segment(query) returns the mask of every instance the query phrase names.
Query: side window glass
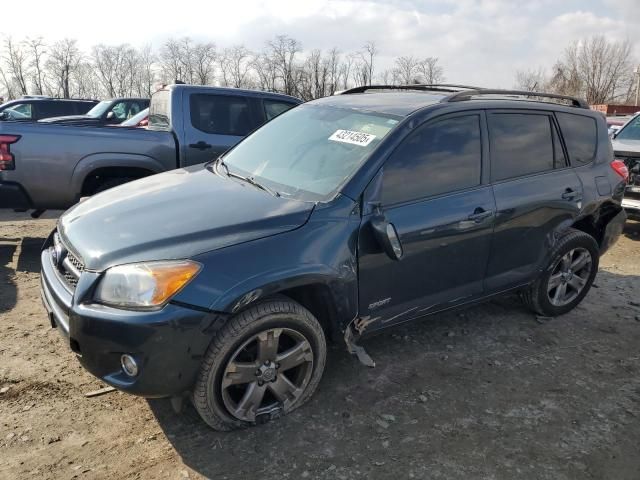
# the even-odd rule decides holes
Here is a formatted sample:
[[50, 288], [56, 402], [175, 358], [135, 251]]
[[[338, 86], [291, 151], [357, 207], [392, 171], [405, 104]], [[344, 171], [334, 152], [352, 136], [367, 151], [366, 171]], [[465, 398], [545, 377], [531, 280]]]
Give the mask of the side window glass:
[[190, 116], [193, 127], [206, 133], [214, 134], [240, 136], [246, 136], [254, 127], [254, 123], [251, 116], [248, 100], [244, 97], [229, 96], [225, 95], [193, 94], [190, 98]]
[[29, 119], [33, 118], [32, 108], [32, 104], [19, 104], [8, 108], [4, 110], [5, 115], [6, 113], [6, 118], [13, 120], [20, 120]]
[[[587, 116], [581, 115], [562, 113], [556, 113], [572, 165], [576, 166], [587, 164], [594, 160], [596, 152], [597, 142], [597, 129], [595, 119]], [[624, 130], [616, 138], [624, 138], [622, 134]]]
[[119, 102], [114, 105], [111, 110], [114, 114], [114, 117], [118, 119], [119, 120], [125, 120], [127, 119], [128, 107], [129, 102], [122, 101], [124, 102]]
[[283, 113], [296, 105], [291, 103], [264, 99], [264, 106], [266, 121], [268, 121]]
[[419, 127], [408, 136], [393, 153], [384, 166], [384, 172], [382, 198], [385, 205], [389, 205], [471, 188], [480, 184], [482, 152], [481, 141], [480, 116], [474, 114], [437, 120]]
[[493, 113], [488, 116], [490, 140], [491, 162], [491, 176], [493, 181], [497, 181], [552, 170], [554, 166], [554, 153], [550, 117], [545, 114]]

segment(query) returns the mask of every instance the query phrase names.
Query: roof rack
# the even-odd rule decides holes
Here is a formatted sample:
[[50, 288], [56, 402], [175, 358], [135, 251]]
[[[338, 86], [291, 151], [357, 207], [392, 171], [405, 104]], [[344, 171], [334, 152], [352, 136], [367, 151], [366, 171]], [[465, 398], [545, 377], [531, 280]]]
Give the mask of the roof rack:
[[377, 85], [359, 86], [345, 90], [339, 93], [340, 95], [348, 94], [363, 93], [369, 90], [409, 90], [432, 91], [437, 91], [451, 93], [456, 93], [467, 89], [474, 90], [480, 90], [479, 87], [451, 84], [410, 84], [408, 85]]
[[569, 101], [572, 106], [579, 108], [588, 109], [590, 108], [587, 102], [581, 99], [575, 97], [564, 95], [550, 93], [534, 92], [515, 90], [491, 89], [472, 89], [470, 90], [464, 90], [449, 96], [442, 100], [443, 103], [448, 102], [453, 102], [470, 100], [474, 97], [484, 95], [503, 95], [508, 96], [531, 97], [557, 99]]

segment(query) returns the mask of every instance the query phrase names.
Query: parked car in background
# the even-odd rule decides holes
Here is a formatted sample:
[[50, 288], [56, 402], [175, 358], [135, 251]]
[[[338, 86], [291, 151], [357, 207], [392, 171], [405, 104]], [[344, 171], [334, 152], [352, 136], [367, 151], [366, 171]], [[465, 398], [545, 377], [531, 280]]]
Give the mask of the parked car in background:
[[95, 106], [98, 102], [94, 100], [62, 99], [32, 96], [16, 100], [10, 101], [0, 105], [0, 120], [11, 120], [34, 121], [55, 116], [85, 114]]
[[20, 209], [66, 209], [84, 197], [132, 180], [168, 170], [210, 161], [237, 143], [250, 132], [270, 119], [279, 112], [297, 105], [302, 101], [289, 96], [258, 91], [184, 85], [175, 85], [156, 92], [151, 99], [148, 129], [118, 128], [40, 122], [36, 124], [9, 122], [0, 122], [0, 207]]
[[144, 127], [148, 126], [148, 122], [149, 108], [146, 108], [135, 115], [129, 119], [123, 122], [118, 126], [127, 127]]
[[640, 221], [640, 114], [637, 114], [632, 117], [616, 132], [612, 135], [612, 144], [615, 157], [624, 162], [629, 172], [629, 179], [623, 204], [629, 215], [629, 217]]
[[626, 122], [630, 120], [631, 116], [616, 116], [612, 117], [606, 117], [607, 124], [609, 136], [612, 137]]
[[149, 99], [137, 98], [119, 98], [117, 99], [105, 100], [96, 105], [84, 115], [59, 116], [42, 120], [45, 123], [84, 125], [114, 125], [119, 124], [131, 118], [149, 106]]
[[[573, 106], [530, 100], [558, 96], [498, 90], [472, 90], [443, 86], [381, 88], [363, 87], [301, 105], [267, 123], [214, 162], [161, 174], [110, 190], [78, 204], [63, 215], [42, 251], [42, 294], [52, 325], [58, 327], [84, 367], [103, 381], [125, 392], [154, 397], [190, 398], [204, 421], [214, 429], [229, 430], [267, 421], [300, 407], [311, 397], [321, 380], [327, 357], [326, 338], [340, 339], [369, 366], [373, 363], [355, 340], [401, 323], [510, 292], [521, 292], [528, 307], [544, 316], [562, 315], [577, 306], [589, 291], [598, 270], [599, 257], [619, 238], [626, 217], [620, 205], [626, 179], [625, 166], [613, 159], [604, 118], [579, 100], [561, 96]], [[208, 112], [222, 108], [218, 96], [202, 101], [203, 92], [191, 95], [191, 122], [196, 130], [228, 129], [238, 117], [238, 106], [223, 124]], [[164, 92], [151, 104], [150, 127], [170, 123], [176, 97]]]

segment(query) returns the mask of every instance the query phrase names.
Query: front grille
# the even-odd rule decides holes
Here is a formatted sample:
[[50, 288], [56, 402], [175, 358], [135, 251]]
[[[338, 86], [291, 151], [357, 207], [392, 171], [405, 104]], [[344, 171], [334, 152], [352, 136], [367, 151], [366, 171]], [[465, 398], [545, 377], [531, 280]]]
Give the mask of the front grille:
[[54, 233], [54, 243], [52, 257], [53, 264], [56, 270], [66, 285], [73, 291], [76, 287], [81, 274], [85, 271], [85, 266], [83, 262], [71, 252], [67, 246], [62, 241], [58, 233]]

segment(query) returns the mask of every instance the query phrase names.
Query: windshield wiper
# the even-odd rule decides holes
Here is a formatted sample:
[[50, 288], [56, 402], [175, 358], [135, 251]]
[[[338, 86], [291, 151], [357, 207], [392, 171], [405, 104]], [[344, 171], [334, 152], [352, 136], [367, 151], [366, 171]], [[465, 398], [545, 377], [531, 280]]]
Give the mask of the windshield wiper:
[[231, 175], [230, 174], [229, 168], [228, 168], [221, 155], [217, 160], [218, 165], [220, 165], [224, 167], [226, 171], [227, 176]]
[[222, 158], [223, 157], [219, 157], [218, 164], [222, 166], [226, 171], [227, 176], [239, 179], [248, 183], [276, 197], [281, 197], [280, 193], [256, 181], [254, 177], [246, 176], [246, 177], [230, 171], [228, 167]]

